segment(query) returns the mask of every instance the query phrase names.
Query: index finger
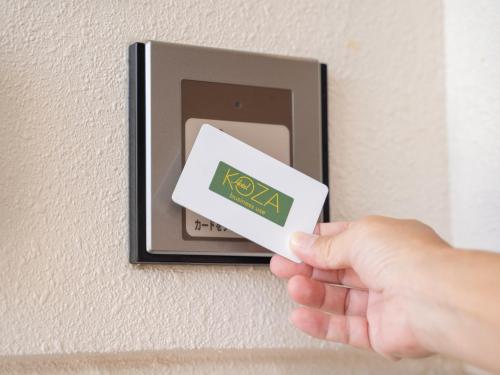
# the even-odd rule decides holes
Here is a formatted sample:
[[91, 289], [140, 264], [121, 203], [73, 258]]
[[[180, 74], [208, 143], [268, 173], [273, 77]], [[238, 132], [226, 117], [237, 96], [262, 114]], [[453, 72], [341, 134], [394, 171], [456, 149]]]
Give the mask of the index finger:
[[367, 289], [366, 285], [361, 280], [359, 276], [352, 268], [333, 270], [329, 270], [314, 268], [305, 263], [297, 263], [289, 260], [279, 255], [275, 255], [271, 258], [270, 269], [273, 274], [279, 278], [284, 279], [289, 279], [295, 276], [300, 275], [321, 282], [331, 284], [339, 284], [360, 289]]

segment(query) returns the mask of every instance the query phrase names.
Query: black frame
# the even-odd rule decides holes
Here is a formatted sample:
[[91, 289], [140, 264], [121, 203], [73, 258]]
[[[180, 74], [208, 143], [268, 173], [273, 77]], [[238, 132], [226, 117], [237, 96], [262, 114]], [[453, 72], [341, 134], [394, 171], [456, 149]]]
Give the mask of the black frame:
[[[263, 256], [194, 255], [186, 254], [151, 254], [146, 249], [146, 151], [145, 126], [146, 122], [145, 103], [145, 43], [135, 43], [129, 46], [129, 211], [130, 245], [129, 262], [136, 264], [246, 264], [252, 265], [268, 264], [271, 257]], [[329, 187], [328, 134], [327, 66], [327, 64], [321, 64], [321, 85], [322, 151], [322, 165], [323, 182]], [[323, 210], [323, 221], [329, 221], [329, 196], [328, 194]]]

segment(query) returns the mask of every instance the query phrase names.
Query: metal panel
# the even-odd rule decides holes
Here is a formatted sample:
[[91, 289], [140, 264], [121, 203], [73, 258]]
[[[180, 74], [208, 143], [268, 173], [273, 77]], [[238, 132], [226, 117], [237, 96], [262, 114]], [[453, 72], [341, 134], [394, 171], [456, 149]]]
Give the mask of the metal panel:
[[[140, 43], [131, 47], [131, 99], [131, 262], [146, 262], [170, 261], [179, 262], [231, 262], [260, 263], [268, 261], [269, 252], [248, 241], [229, 241], [186, 237], [181, 208], [172, 203], [170, 197], [182, 167], [184, 142], [183, 129], [188, 118], [197, 113], [204, 118], [264, 124], [278, 124], [287, 126], [291, 131], [291, 160], [294, 167], [315, 179], [323, 180], [327, 158], [325, 138], [325, 114], [322, 110], [322, 90], [326, 89], [325, 71], [326, 67], [311, 59], [301, 59], [157, 42], [148, 42], [144, 48]], [[141, 97], [137, 78], [143, 73], [145, 104], [142, 128], [139, 108]], [[140, 72], [140, 55], [141, 47], [144, 52], [144, 72]], [[144, 176], [144, 194], [139, 187], [141, 172]], [[140, 135], [142, 130], [145, 134], [145, 144], [137, 145], [142, 141]], [[142, 156], [145, 165], [141, 165], [141, 149], [145, 146]], [[140, 207], [142, 201], [146, 207]]]

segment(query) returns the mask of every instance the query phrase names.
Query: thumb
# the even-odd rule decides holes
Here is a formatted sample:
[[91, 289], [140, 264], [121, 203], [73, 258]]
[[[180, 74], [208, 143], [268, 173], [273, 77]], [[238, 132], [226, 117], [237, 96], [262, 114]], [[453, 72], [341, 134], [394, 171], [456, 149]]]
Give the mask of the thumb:
[[339, 269], [351, 267], [352, 251], [352, 233], [347, 229], [340, 233], [335, 235], [325, 235], [321, 236], [299, 232], [293, 233], [290, 240], [290, 248], [302, 261], [314, 267], [324, 269]]

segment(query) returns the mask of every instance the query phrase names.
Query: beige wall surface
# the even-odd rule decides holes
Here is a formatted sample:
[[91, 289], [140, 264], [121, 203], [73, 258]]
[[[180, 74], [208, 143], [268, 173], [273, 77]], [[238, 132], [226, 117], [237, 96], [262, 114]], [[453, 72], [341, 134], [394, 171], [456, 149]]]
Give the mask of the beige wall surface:
[[[442, 13], [440, 0], [408, 1], [279, 0], [149, 1], [3, 1], [0, 14], [0, 171], [0, 209], [2, 216], [0, 223], [0, 356], [12, 366], [25, 355], [29, 364], [46, 355], [55, 356], [179, 350], [184, 353], [195, 349], [260, 351], [273, 350], [319, 350], [324, 372], [339, 365], [337, 373], [381, 367], [405, 372], [446, 371], [451, 365], [439, 360], [393, 364], [360, 353], [355, 362], [349, 362], [340, 354], [347, 349], [305, 337], [291, 327], [286, 318], [292, 305], [287, 299], [284, 283], [273, 278], [266, 267], [134, 266], [128, 264], [128, 179], [127, 46], [134, 41], [156, 40], [316, 58], [329, 65], [330, 153], [333, 219], [351, 219], [371, 213], [421, 218], [449, 239], [448, 173], [445, 113]], [[291, 366], [278, 358], [276, 373], [301, 373], [301, 365]], [[255, 371], [263, 371], [257, 355]]]

